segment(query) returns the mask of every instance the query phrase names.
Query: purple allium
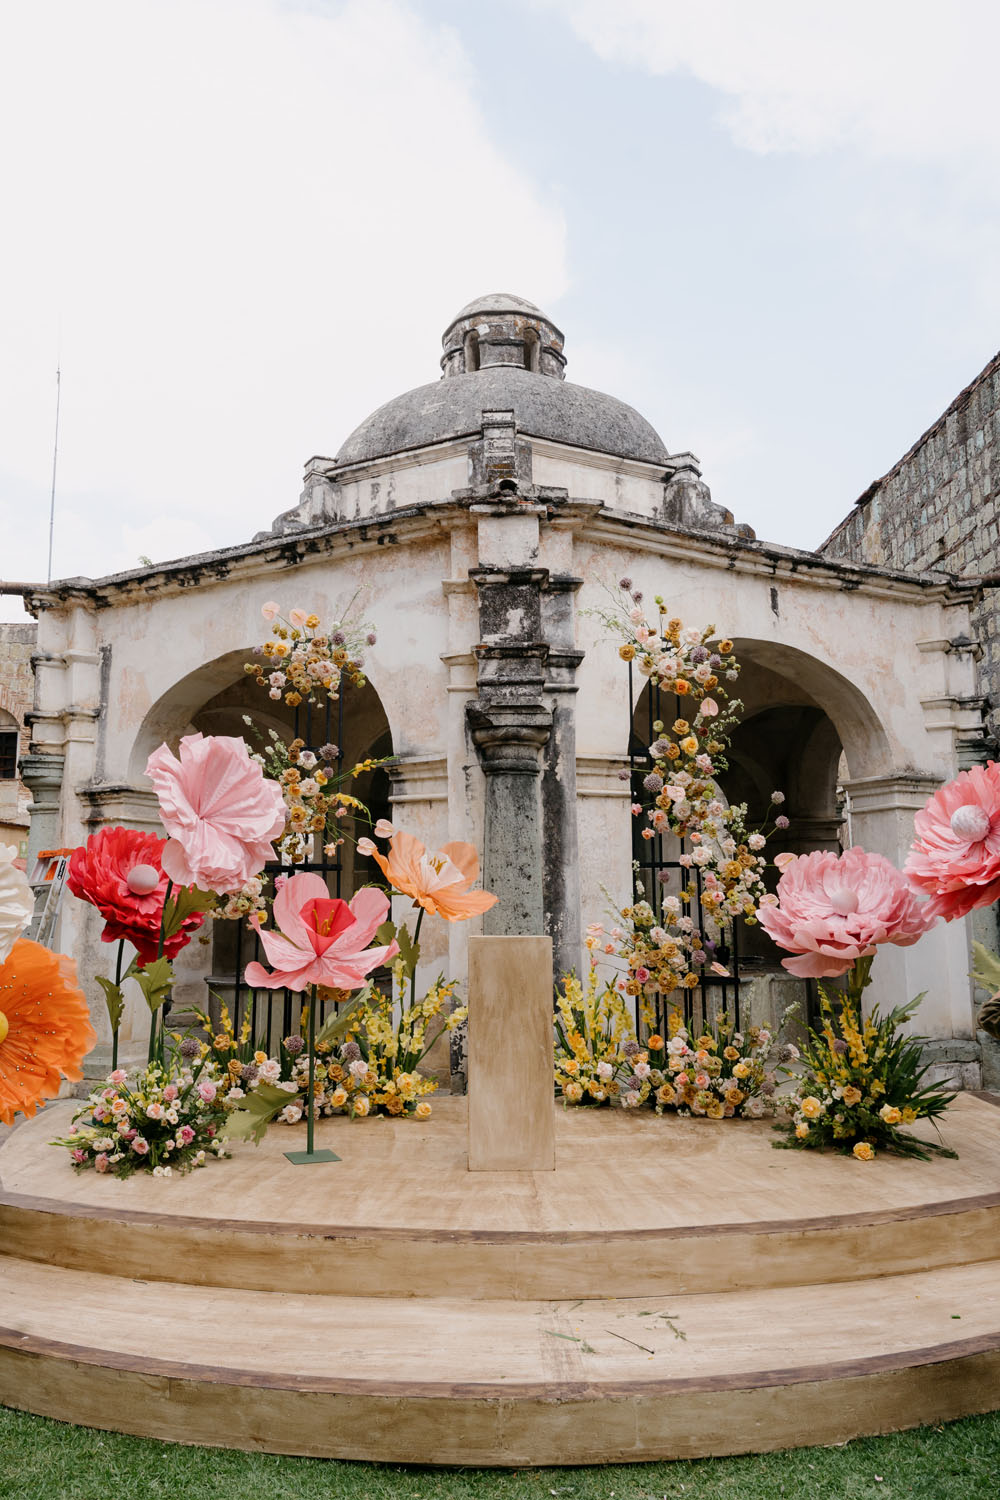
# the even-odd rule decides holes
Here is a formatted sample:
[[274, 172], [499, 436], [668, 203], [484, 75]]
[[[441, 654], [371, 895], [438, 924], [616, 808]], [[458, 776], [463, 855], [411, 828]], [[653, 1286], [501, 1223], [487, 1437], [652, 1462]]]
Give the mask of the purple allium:
[[375, 646], [377, 639], [375, 632], [371, 632], [366, 635], [366, 643], [370, 646]]
[[643, 783], [644, 789], [651, 793], [657, 793], [661, 791], [664, 785], [662, 776], [655, 772], [651, 772], [644, 778]]
[[289, 1036], [284, 1039], [284, 1046], [286, 1051], [292, 1056], [296, 1056], [304, 1050], [306, 1044], [304, 1038], [300, 1035], [295, 1034]]
[[618, 779], [622, 781], [629, 781], [631, 774], [630, 770], [626, 768], [621, 768], [618, 773]]
[[718, 653], [714, 652], [708, 657], [709, 663], [712, 667], [720, 667], [722, 660]]
[[690, 659], [697, 664], [705, 662], [709, 657], [709, 653], [704, 646], [698, 645], [693, 648], [690, 654]]
[[773, 1080], [767, 1079], [761, 1086], [761, 1093], [764, 1095], [769, 1097], [774, 1095], [776, 1086]]
[[192, 1059], [196, 1057], [200, 1054], [200, 1044], [193, 1037], [185, 1037], [180, 1044], [179, 1051], [182, 1058], [188, 1059]]
[[690, 954], [690, 962], [694, 965], [702, 965], [707, 961], [707, 956], [705, 952], [695, 948]]
[[775, 825], [777, 829], [786, 829], [790, 826], [788, 817], [781, 815], [775, 819]]
[[671, 741], [664, 738], [658, 738], [649, 748], [649, 752], [652, 758], [656, 760], [660, 760], [664, 758]]
[[836, 1054], [841, 1055], [845, 1054], [849, 1051], [848, 1043], [844, 1040], [840, 1038], [836, 1038], [832, 1044], [832, 1049]]
[[657, 872], [657, 879], [661, 885], [667, 885], [670, 879], [670, 870], [662, 869]]
[[353, 1041], [349, 1041], [342, 1045], [340, 1049], [340, 1055], [343, 1061], [349, 1063], [361, 1059], [361, 1050], [357, 1042]]
[[628, 1080], [626, 1084], [627, 1089], [640, 1092], [644, 1081], [636, 1075], [632, 1075]]
[[620, 588], [625, 591], [630, 591], [632, 587], [632, 580], [628, 577], [623, 577], [618, 584]]
[[319, 755], [322, 760], [326, 762], [331, 763], [338, 759], [340, 754], [339, 747], [331, 743], [327, 743], [322, 746], [319, 751]]
[[632, 593], [632, 600], [637, 605], [641, 604], [644, 597], [642, 591], [636, 591]]
[[246, 1084], [252, 1084], [256, 1082], [259, 1076], [259, 1070], [255, 1064], [245, 1064], [240, 1071], [240, 1082]]
[[339, 647], [344, 645], [346, 641], [346, 638], [343, 632], [337, 631], [332, 634], [330, 638], [332, 644]]
[[624, 1043], [622, 1050], [623, 1055], [627, 1058], [632, 1058], [638, 1055], [641, 1049], [635, 1040], [630, 1039]]

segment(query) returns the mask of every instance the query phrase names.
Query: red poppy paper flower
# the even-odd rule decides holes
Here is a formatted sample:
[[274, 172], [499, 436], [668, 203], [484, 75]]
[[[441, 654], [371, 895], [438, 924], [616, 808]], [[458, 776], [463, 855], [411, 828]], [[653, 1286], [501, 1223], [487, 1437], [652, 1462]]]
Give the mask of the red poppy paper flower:
[[20, 939], [0, 969], [0, 1122], [10, 1126], [18, 1110], [30, 1118], [45, 1099], [57, 1096], [62, 1075], [74, 1081], [82, 1077], [80, 1063], [97, 1041], [84, 995], [78, 986], [75, 963], [65, 955], [55, 954], [30, 940]]
[[[168, 877], [161, 867], [161, 857], [166, 841], [153, 834], [119, 827], [100, 829], [70, 856], [66, 882], [73, 894], [95, 906], [106, 921], [101, 940], [109, 943], [123, 938], [135, 947], [141, 965], [156, 959]], [[185, 918], [181, 930], [164, 941], [164, 954], [171, 959], [187, 944], [204, 919], [197, 913]]]

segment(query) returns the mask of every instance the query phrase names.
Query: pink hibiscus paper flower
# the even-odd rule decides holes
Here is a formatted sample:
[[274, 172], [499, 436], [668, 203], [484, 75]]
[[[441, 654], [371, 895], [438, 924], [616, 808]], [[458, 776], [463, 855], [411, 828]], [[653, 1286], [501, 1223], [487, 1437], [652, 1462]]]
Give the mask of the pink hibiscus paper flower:
[[270, 973], [257, 961], [248, 965], [245, 972], [246, 982], [254, 987], [285, 988], [299, 991], [313, 984], [348, 990], [359, 988], [371, 971], [395, 956], [399, 950], [395, 941], [384, 947], [371, 948], [367, 946], [389, 911], [389, 897], [373, 887], [365, 887], [349, 902], [330, 897], [324, 880], [316, 874], [303, 873], [290, 878], [275, 897], [273, 911], [277, 931], [262, 930], [257, 913], [252, 920], [274, 972]]
[[914, 817], [916, 838], [903, 868], [914, 886], [932, 896], [928, 907], [948, 922], [977, 908], [993, 904], [1000, 896], [1000, 766], [992, 762], [960, 773], [957, 778], [937, 791]]
[[777, 886], [778, 904], [758, 907], [759, 922], [779, 945], [797, 956], [781, 960], [784, 967], [801, 978], [832, 978], [846, 973], [858, 958], [869, 956], [884, 942], [906, 947], [916, 942], [937, 920], [927, 904], [920, 904], [905, 876], [886, 858], [856, 846], [839, 855], [830, 851], [816, 851], [800, 857], [787, 866]]
[[223, 736], [204, 737], [199, 733], [181, 739], [178, 760], [164, 744], [150, 756], [145, 770], [156, 790], [163, 825], [170, 836], [161, 854], [161, 867], [174, 883], [224, 894], [235, 892], [262, 869], [275, 852], [271, 842], [285, 830], [286, 814], [280, 786], [264, 777], [261, 766], [252, 759], [242, 738]]

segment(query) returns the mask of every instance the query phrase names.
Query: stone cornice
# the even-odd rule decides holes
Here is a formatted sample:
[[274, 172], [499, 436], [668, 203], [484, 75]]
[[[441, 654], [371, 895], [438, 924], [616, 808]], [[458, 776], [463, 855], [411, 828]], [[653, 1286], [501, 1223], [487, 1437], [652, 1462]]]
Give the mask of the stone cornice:
[[[77, 577], [39, 586], [24, 596], [31, 613], [77, 606], [93, 610], [126, 606], [231, 581], [260, 579], [312, 561], [368, 553], [437, 538], [469, 515], [467, 505], [449, 499], [359, 520], [329, 523], [278, 536], [268, 535], [248, 543], [95, 580]], [[871, 565], [828, 559], [816, 554], [749, 539], [736, 534], [667, 527], [653, 519], [597, 506], [592, 500], [568, 500], [552, 512], [550, 525], [573, 528], [582, 540], [623, 544], [661, 556], [725, 570], [877, 596], [960, 604], [975, 600], [981, 584], [938, 573], [912, 575]]]

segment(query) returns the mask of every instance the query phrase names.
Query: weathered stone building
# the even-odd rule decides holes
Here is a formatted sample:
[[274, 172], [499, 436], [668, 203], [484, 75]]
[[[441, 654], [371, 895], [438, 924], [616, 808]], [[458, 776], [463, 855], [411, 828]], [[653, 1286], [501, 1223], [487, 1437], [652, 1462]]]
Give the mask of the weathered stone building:
[[19, 775], [18, 768], [21, 755], [27, 748], [26, 718], [33, 701], [32, 655], [36, 646], [37, 628], [33, 623], [0, 624], [0, 843], [26, 850], [28, 836], [30, 795]]
[[[980, 657], [978, 688], [985, 712], [985, 739], [980, 747], [970, 740], [966, 746], [970, 759], [998, 758], [1000, 735], [1000, 462], [1000, 357], [998, 353], [893, 468], [860, 496], [853, 509], [818, 550], [825, 556], [923, 572], [941, 571], [978, 584], [971, 612], [971, 632]], [[990, 946], [998, 947], [997, 913], [991, 909], [972, 917], [974, 934]], [[979, 1049], [988, 1056], [987, 1080], [1000, 1087], [1000, 1048], [980, 1032]], [[953, 1051], [974, 1061], [977, 1050], [971, 1045]]]
[[[607, 915], [602, 886], [628, 899], [633, 851], [629, 788], [620, 780], [632, 733], [645, 734], [642, 698], [631, 714], [627, 674], [597, 616], [622, 575], [691, 624], [715, 623], [745, 664], [739, 690], [745, 709], [724, 791], [763, 814], [774, 786], [786, 790], [790, 848], [834, 847], [843, 836], [837, 786], [847, 785], [853, 841], [901, 861], [911, 841], [913, 811], [981, 745], [982, 729], [970, 616], [977, 590], [942, 573], [853, 561], [762, 543], [712, 499], [691, 453], [672, 453], [651, 426], [624, 402], [566, 381], [562, 334], [536, 306], [500, 294], [470, 303], [445, 329], [442, 379], [389, 401], [348, 437], [335, 457], [310, 460], [300, 503], [245, 545], [98, 580], [75, 578], [26, 591], [40, 628], [32, 745], [24, 771], [35, 796], [34, 844], [76, 844], [103, 821], [157, 827], [157, 808], [143, 770], [150, 750], [191, 730], [243, 733], [243, 713], [287, 731], [287, 719], [250, 684], [242, 668], [262, 634], [261, 604], [270, 597], [335, 620], [355, 595], [378, 633], [365, 667], [370, 678], [342, 727], [346, 757], [393, 754], [391, 785], [368, 793], [431, 847], [461, 837], [483, 851], [484, 882], [502, 898], [485, 921], [491, 932], [550, 932], [561, 967], [581, 967], [583, 924]], [[967, 1082], [977, 1079], [965, 924], [931, 932], [917, 948], [885, 950], [875, 971], [881, 999], [929, 991], [920, 1020], [944, 1049], [962, 1042]], [[73, 902], [65, 907], [62, 943], [88, 973], [107, 967], [92, 911]], [[470, 923], [428, 928], [426, 964], [462, 977]], [[229, 961], [218, 945], [185, 949], [182, 990], [202, 996], [206, 973], [223, 983]], [[768, 1005], [777, 954], [752, 954], [758, 1004]], [[347, 854], [343, 876], [347, 886], [369, 874]]]

